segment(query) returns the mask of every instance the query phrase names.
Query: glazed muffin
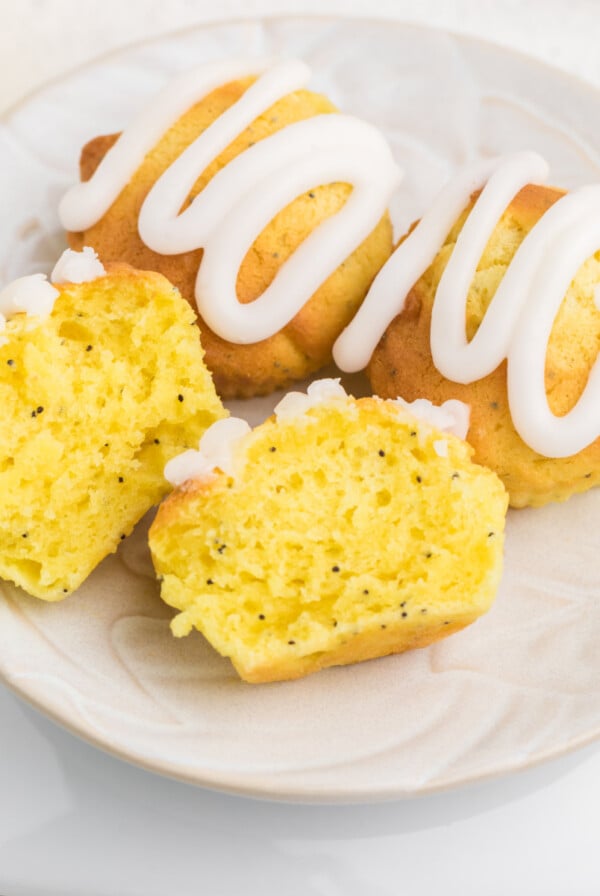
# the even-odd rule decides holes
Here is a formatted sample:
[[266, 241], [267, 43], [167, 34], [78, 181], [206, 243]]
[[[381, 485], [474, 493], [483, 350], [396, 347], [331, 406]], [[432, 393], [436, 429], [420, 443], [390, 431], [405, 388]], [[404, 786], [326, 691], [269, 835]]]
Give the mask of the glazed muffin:
[[[468, 439], [476, 451], [473, 459], [497, 472], [507, 488], [512, 507], [539, 506], [551, 501], [560, 501], [600, 483], [600, 438], [574, 455], [566, 457], [545, 457], [526, 444], [515, 429], [507, 395], [507, 365], [506, 360], [487, 376], [475, 382], [461, 384], [445, 378], [437, 369], [432, 358], [430, 338], [432, 310], [436, 290], [462, 228], [477, 197], [473, 196], [470, 205], [456, 222], [431, 266], [408, 293], [403, 310], [389, 325], [371, 359], [368, 374], [374, 393], [384, 397], [404, 396], [408, 400], [424, 395], [436, 404], [453, 397], [467, 403], [472, 411]], [[600, 281], [600, 251], [586, 261], [570, 284], [552, 328], [545, 364], [545, 386], [550, 409], [558, 418], [570, 411], [583, 391], [600, 347], [600, 312], [595, 300], [594, 286]], [[501, 217], [482, 255], [469, 290], [466, 311], [466, 330], [469, 340], [475, 334], [496, 291], [522, 241], [564, 191], [544, 186], [529, 185], [519, 192]]]
[[330, 666], [348, 664], [424, 646], [466, 627], [490, 608], [501, 576], [506, 493], [497, 476], [471, 461], [472, 448], [456, 436], [437, 427], [454, 426], [456, 403], [434, 409], [426, 401], [427, 419], [417, 418], [404, 403], [369, 398], [353, 400], [332, 380], [312, 384], [308, 396], [291, 392], [277, 408], [275, 416], [251, 432], [245, 422], [231, 418], [216, 424], [205, 436], [198, 452], [188, 452], [170, 464], [166, 472], [178, 486], [160, 507], [148, 538], [164, 601], [179, 611], [171, 626], [178, 638], [198, 628], [221, 654], [230, 658], [242, 678], [253, 683], [297, 678]]
[[[155, 273], [139, 273], [126, 266], [113, 265], [91, 282], [59, 284], [51, 313], [44, 319], [19, 312], [6, 322], [0, 353], [0, 400], [3, 410], [0, 426], [0, 577], [14, 582], [32, 595], [50, 601], [60, 600], [77, 588], [102, 559], [115, 550], [141, 517], [170, 490], [162, 472], [167, 461], [197, 440], [224, 412], [205, 365], [192, 310], [165, 278]], [[77, 271], [81, 262], [73, 259], [60, 267]]]
[[[371, 233], [321, 285], [295, 317], [276, 334], [253, 344], [233, 344], [212, 331], [205, 322], [199, 319], [207, 366], [212, 371], [217, 390], [223, 398], [244, 397], [267, 393], [308, 375], [330, 362], [332, 344], [361, 303], [374, 276], [392, 251], [392, 227], [387, 213]], [[173, 255], [159, 254], [146, 246], [138, 233], [138, 218], [145, 199], [157, 180], [194, 140], [236, 103], [256, 79], [248, 77], [222, 85], [188, 110], [165, 134], [147, 155], [138, 170], [103, 217], [83, 232], [68, 234], [71, 247], [78, 249], [85, 245], [93, 246], [103, 262], [124, 261], [140, 269], [157, 271], [168, 277], [195, 309], [194, 288], [203, 253], [201, 249]], [[271, 284], [284, 263], [320, 224], [341, 209], [352, 191], [348, 184], [339, 182], [316, 186], [283, 207], [260, 234], [242, 261], [237, 280], [237, 298], [243, 305], [254, 301]], [[310, 118], [335, 114], [337, 110], [326, 97], [304, 90], [296, 90], [273, 104], [239, 134], [198, 177], [184, 204], [184, 209], [228, 163], [252, 146], [290, 125]], [[87, 181], [120, 135], [95, 138], [83, 150], [81, 158], [81, 179]]]

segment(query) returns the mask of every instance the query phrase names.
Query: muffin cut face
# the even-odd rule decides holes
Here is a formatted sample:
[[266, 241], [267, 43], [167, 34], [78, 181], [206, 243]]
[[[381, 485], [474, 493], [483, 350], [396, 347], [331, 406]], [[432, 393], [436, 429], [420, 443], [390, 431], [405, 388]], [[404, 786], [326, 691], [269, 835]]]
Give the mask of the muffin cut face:
[[224, 413], [202, 359], [202, 351], [190, 308], [166, 279], [156, 274], [141, 274], [125, 266], [111, 266], [106, 276], [88, 283], [62, 285], [51, 316], [42, 322], [20, 314], [7, 323], [5, 344], [0, 347], [0, 514], [0, 577], [13, 581], [31, 594], [49, 601], [59, 600], [78, 587], [96, 565], [120, 543], [146, 511], [169, 491], [162, 472], [166, 461], [196, 441], [205, 429]]
[[392, 405], [372, 398], [316, 407], [298, 418], [268, 421], [244, 439], [240, 473], [234, 479], [222, 473], [186, 483], [163, 502], [150, 533], [150, 545], [164, 600], [180, 611], [171, 626], [178, 637], [198, 628], [220, 653], [231, 658], [241, 677], [252, 683], [295, 678], [331, 665], [344, 664], [424, 646], [469, 624], [489, 608], [500, 578], [506, 494], [496, 475], [470, 462], [471, 448], [455, 437], [433, 429]]
[[[393, 238], [390, 219], [386, 213], [372, 232], [324, 282], [289, 323], [275, 335], [249, 345], [231, 343], [214, 333], [200, 318], [200, 324], [207, 365], [212, 372], [218, 393], [224, 398], [247, 397], [268, 393], [305, 377], [329, 363], [334, 340], [354, 316], [375, 275], [391, 254]], [[92, 245], [103, 261], [124, 261], [141, 269], [158, 271], [168, 277], [195, 309], [194, 290], [202, 249], [175, 255], [158, 254], [144, 244], [137, 229], [141, 207], [153, 185], [194, 139], [240, 99], [256, 78], [244, 78], [219, 87], [185, 113], [148, 154], [132, 179], [107, 212], [98, 222], [83, 232], [69, 234], [69, 244], [75, 249]], [[281, 209], [255, 240], [242, 263], [237, 278], [237, 296], [240, 303], [247, 304], [261, 296], [274, 279], [279, 269], [322, 222], [342, 209], [353, 188], [342, 182], [315, 186]], [[289, 125], [320, 115], [336, 114], [336, 107], [324, 96], [299, 89], [273, 104], [250, 125], [198, 177], [183, 207], [184, 210], [219, 171], [246, 149]], [[89, 180], [119, 134], [96, 138], [84, 147], [81, 158], [81, 179]]]

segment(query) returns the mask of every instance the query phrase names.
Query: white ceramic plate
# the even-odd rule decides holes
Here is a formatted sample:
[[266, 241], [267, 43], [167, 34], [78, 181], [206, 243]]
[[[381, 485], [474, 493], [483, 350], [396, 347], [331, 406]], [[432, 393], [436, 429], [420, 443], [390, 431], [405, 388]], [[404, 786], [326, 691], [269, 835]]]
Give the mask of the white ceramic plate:
[[[494, 610], [468, 630], [425, 650], [321, 673], [299, 682], [254, 687], [239, 682], [229, 663], [215, 654], [199, 634], [177, 642], [167, 628], [170, 611], [161, 604], [146, 550], [144, 525], [64, 604], [46, 605], [5, 584], [0, 592], [0, 674], [14, 690], [56, 720], [93, 743], [142, 766], [200, 784], [241, 793], [298, 800], [359, 801], [418, 794], [518, 769], [580, 745], [600, 735], [600, 586], [598, 574], [600, 490], [558, 506], [509, 513], [505, 577]], [[0, 130], [0, 282], [34, 271], [47, 270], [64, 244], [56, 214], [57, 199], [76, 176], [79, 147], [92, 136], [122, 128], [136, 108], [172, 74], [201, 60], [239, 54], [300, 56], [314, 67], [314, 87], [329, 94], [341, 108], [370, 120], [384, 129], [407, 175], [392, 208], [399, 232], [418, 215], [454, 168], [468, 159], [520, 148], [538, 149], [552, 161], [554, 182], [568, 186], [600, 179], [600, 97], [595, 90], [543, 65], [484, 43], [425, 29], [378, 22], [289, 19], [205, 27], [114, 54], [45, 88], [10, 113]], [[273, 399], [234, 404], [255, 422], [269, 413]]]

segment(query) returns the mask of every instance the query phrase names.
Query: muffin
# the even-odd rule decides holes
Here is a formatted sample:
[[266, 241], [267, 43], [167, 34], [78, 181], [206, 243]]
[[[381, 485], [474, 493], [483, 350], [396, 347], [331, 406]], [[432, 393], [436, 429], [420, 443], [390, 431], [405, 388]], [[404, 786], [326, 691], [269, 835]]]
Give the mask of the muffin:
[[[392, 252], [392, 226], [384, 207], [380, 222], [316, 290], [290, 322], [273, 335], [249, 344], [233, 343], [215, 333], [199, 318], [206, 363], [212, 372], [218, 393], [224, 398], [245, 397], [269, 393], [314, 372], [330, 361], [333, 342], [355, 313], [377, 272]], [[154, 184], [191, 144], [239, 101], [257, 80], [254, 76], [233, 80], [215, 89], [185, 112], [161, 137], [107, 212], [94, 224], [83, 231], [69, 233], [69, 244], [77, 250], [86, 244], [95, 248], [103, 262], [119, 261], [164, 274], [196, 310], [195, 285], [204, 250], [200, 249], [169, 255], [150, 250], [138, 233], [138, 219], [144, 202]], [[235, 287], [240, 304], [249, 304], [261, 296], [287, 261], [316, 228], [344, 206], [352, 191], [350, 184], [338, 182], [317, 184], [283, 206], [259, 234], [241, 263]], [[239, 134], [199, 175], [183, 206], [183, 211], [228, 164], [250, 148], [292, 125], [318, 116], [321, 120], [337, 113], [335, 106], [324, 96], [302, 89], [291, 92], [272, 104]], [[116, 134], [94, 138], [82, 151], [80, 169], [82, 182], [90, 179], [120, 135]], [[388, 190], [391, 195], [397, 175]]]
[[[41, 275], [26, 278], [3, 290], [2, 296], [22, 294], [3, 330], [0, 351], [0, 400], [3, 410], [0, 426], [0, 577], [14, 582], [32, 595], [48, 601], [60, 600], [77, 588], [104, 557], [113, 552], [138, 521], [170, 488], [162, 473], [166, 462], [199, 439], [201, 434], [224, 413], [205, 365], [193, 313], [174, 287], [160, 274], [137, 272], [125, 265], [108, 265], [105, 272], [91, 256], [87, 264], [71, 252], [55, 269], [56, 280], [68, 275], [82, 280], [85, 267], [94, 280], [50, 286]], [[24, 293], [41, 296], [42, 304], [25, 310]]]
[[[477, 198], [475, 194], [445, 240], [433, 263], [407, 294], [403, 309], [388, 326], [370, 361], [368, 375], [374, 392], [383, 397], [402, 395], [409, 400], [424, 395], [436, 404], [453, 397], [470, 405], [471, 421], [467, 438], [475, 450], [474, 460], [494, 470], [503, 481], [509, 493], [511, 506], [541, 506], [551, 501], [561, 501], [600, 483], [600, 439], [574, 454], [562, 457], [544, 456], [526, 443], [516, 430], [510, 408], [507, 387], [507, 362], [503, 361], [492, 373], [472, 383], [458, 383], [444, 377], [436, 367], [432, 356], [430, 335], [433, 304], [437, 288], [460, 233]], [[561, 417], [573, 408], [586, 384], [600, 346], [600, 312], [595, 299], [595, 286], [600, 280], [600, 251], [585, 262], [571, 282], [552, 327], [545, 363], [545, 383], [548, 405], [554, 415]], [[466, 329], [468, 340], [476, 333], [491, 301], [521, 243], [543, 216], [566, 193], [552, 187], [529, 185], [519, 191], [499, 220], [486, 246], [469, 289], [466, 311]]]
[[413, 415], [424, 407], [373, 398], [352, 399], [333, 381], [320, 381], [310, 386], [308, 395], [290, 393], [275, 410], [276, 415], [252, 431], [235, 417], [219, 422], [206, 433], [198, 450], [172, 460], [165, 472], [178, 486], [161, 506], [150, 531], [149, 542], [164, 601], [178, 611], [171, 626], [178, 638], [197, 628], [222, 655], [230, 658], [241, 677], [248, 682], [265, 682], [297, 678], [330, 666], [347, 664], [427, 645], [469, 625], [490, 607], [500, 580], [507, 495], [495, 474], [471, 462], [472, 449], [457, 436], [438, 427], [454, 427], [458, 402], [437, 409], [424, 401], [426, 420]]

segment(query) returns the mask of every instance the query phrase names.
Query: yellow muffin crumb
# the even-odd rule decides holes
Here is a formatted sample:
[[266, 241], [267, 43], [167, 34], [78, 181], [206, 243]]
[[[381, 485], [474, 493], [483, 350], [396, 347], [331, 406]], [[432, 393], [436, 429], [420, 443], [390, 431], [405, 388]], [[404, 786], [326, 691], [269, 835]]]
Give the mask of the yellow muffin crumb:
[[501, 482], [493, 473], [471, 462], [472, 449], [458, 438], [430, 427], [393, 403], [373, 398], [316, 405], [303, 415], [269, 420], [240, 441], [237, 458], [240, 469], [234, 478], [221, 472], [184, 483], [162, 504], [150, 532], [150, 545], [164, 600], [179, 611], [171, 626], [178, 637], [198, 628], [222, 655], [230, 657], [241, 678], [254, 683], [296, 678], [318, 670], [424, 646], [470, 624], [489, 608], [499, 584], [507, 497]]
[[13, 581], [32, 595], [51, 601], [60, 600], [77, 587], [106, 555], [114, 551], [144, 513], [164, 496], [169, 487], [163, 476], [164, 462], [196, 442], [205, 429], [224, 414], [207, 371], [192, 310], [164, 277], [114, 264], [106, 276], [88, 283], [62, 285], [51, 316], [43, 321], [21, 314], [8, 322], [0, 356], [0, 577]]

